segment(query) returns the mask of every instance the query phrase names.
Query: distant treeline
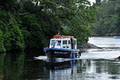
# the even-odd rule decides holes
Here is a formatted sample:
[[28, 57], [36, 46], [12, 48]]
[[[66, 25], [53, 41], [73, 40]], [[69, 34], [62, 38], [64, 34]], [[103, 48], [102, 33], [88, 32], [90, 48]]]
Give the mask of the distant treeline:
[[94, 35], [103, 36], [107, 36], [120, 35], [120, 0], [103, 0], [100, 5], [97, 6], [97, 17], [95, 26], [92, 28], [93, 34]]
[[0, 52], [12, 51], [33, 50], [39, 50], [48, 45], [48, 42], [50, 38], [54, 35], [58, 33], [58, 30], [60, 30], [61, 34], [72, 35], [76, 37], [77, 37], [79, 44], [82, 44], [86, 42], [91, 33], [89, 26], [93, 25], [94, 22], [96, 18], [95, 13], [96, 15], [96, 8], [94, 4], [92, 7], [88, 1], [88, 0], [44, 0], [0, 0]]

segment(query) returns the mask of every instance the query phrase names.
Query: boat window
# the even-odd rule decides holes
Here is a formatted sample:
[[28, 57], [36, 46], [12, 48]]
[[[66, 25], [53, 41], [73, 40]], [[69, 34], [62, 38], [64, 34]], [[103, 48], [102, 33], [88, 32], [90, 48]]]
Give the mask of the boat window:
[[63, 44], [67, 44], [67, 40], [63, 40]]
[[70, 40], [69, 39], [68, 44], [71, 44]]
[[54, 40], [51, 41], [51, 46], [54, 47], [55, 47], [55, 45], [56, 41]]
[[52, 39], [51, 44], [55, 43], [55, 40], [53, 40]]
[[76, 44], [77, 46], [77, 41], [75, 39], [73, 42], [73, 49], [75, 49]]
[[74, 46], [77, 42], [75, 39], [73, 43], [74, 43]]
[[61, 45], [61, 41], [58, 41], [57, 45], [60, 46]]

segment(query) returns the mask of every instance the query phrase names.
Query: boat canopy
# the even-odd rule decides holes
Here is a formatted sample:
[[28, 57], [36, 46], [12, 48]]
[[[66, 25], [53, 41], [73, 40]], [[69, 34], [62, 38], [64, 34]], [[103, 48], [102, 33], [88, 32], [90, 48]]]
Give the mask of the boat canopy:
[[54, 35], [54, 38], [74, 38], [74, 36], [69, 36], [61, 35], [57, 34], [59, 35]]
[[49, 48], [58, 48], [71, 49], [77, 49], [77, 40], [72, 36], [67, 36], [59, 35], [55, 35], [54, 38], [50, 39], [50, 43]]

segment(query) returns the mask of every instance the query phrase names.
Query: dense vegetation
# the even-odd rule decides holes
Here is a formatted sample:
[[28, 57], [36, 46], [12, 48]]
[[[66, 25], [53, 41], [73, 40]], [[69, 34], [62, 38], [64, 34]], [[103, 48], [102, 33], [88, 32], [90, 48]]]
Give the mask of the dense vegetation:
[[97, 10], [98, 10], [97, 14], [97, 18], [96, 23], [93, 29], [93, 34], [96, 34], [101, 36], [110, 35], [120, 35], [120, 0], [103, 0], [101, 3], [101, 5], [98, 5]]
[[86, 42], [91, 33], [90, 26], [93, 25], [94, 22], [96, 18], [95, 16], [96, 12], [96, 8], [94, 4], [92, 7], [88, 1], [89, 0], [0, 0], [0, 52], [4, 52], [14, 50], [18, 50], [20, 51], [25, 49], [28, 50], [32, 50], [41, 49], [48, 44], [48, 40], [54, 35], [58, 33], [59, 29], [61, 33], [61, 34], [72, 35], [76, 37], [77, 37], [79, 44], [82, 44]]

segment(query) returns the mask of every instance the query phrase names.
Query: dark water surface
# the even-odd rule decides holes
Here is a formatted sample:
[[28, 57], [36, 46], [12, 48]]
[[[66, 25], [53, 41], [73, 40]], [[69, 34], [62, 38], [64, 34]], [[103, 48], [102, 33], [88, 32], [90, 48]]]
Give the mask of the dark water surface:
[[[0, 80], [120, 80], [120, 61], [114, 58], [120, 56], [120, 49], [116, 48], [109, 49], [104, 48], [102, 49], [90, 49], [83, 52], [80, 59], [76, 60], [71, 60], [67, 59], [55, 61], [52, 61], [48, 62], [45, 56], [40, 56], [38, 57], [37, 56], [36, 53], [25, 53], [9, 54], [11, 53], [4, 54], [0, 54]], [[109, 43], [113, 45], [114, 44], [114, 47], [118, 47], [117, 43], [116, 43], [113, 41], [115, 43]], [[94, 37], [93, 36], [92, 41], [96, 39], [96, 37]], [[104, 40], [110, 39], [112, 38], [108, 38]], [[106, 45], [108, 46], [109, 44], [107, 43]], [[37, 59], [34, 58], [36, 57], [38, 58]], [[106, 44], [101, 43], [104, 45]], [[100, 40], [102, 40], [101, 37]], [[115, 46], [116, 44], [117, 46]], [[100, 43], [99, 44], [100, 46]]]

